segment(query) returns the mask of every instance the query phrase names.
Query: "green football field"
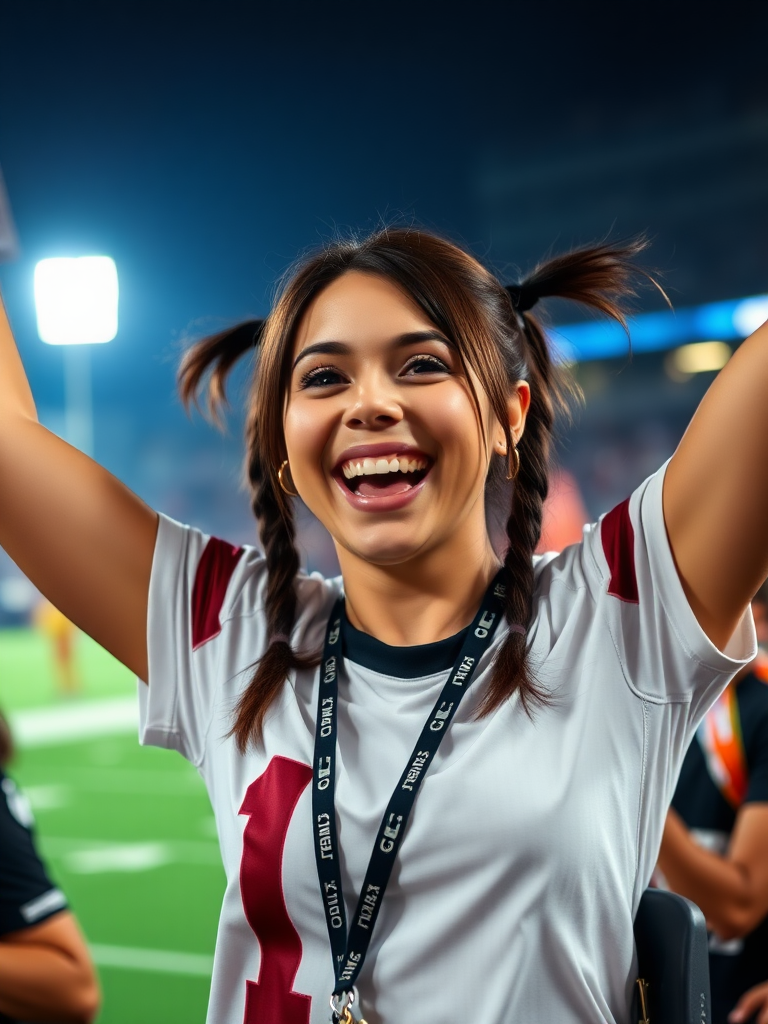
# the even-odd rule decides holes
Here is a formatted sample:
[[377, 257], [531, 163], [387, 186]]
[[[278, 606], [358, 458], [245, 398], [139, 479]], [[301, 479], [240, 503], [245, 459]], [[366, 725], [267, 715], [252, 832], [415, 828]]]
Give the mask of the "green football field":
[[176, 753], [138, 746], [131, 705], [137, 684], [131, 674], [85, 636], [79, 638], [77, 656], [82, 678], [82, 694], [75, 698], [57, 698], [49, 649], [43, 639], [30, 630], [0, 630], [0, 705], [15, 726], [19, 749], [9, 770], [31, 801], [37, 824], [38, 846], [55, 882], [64, 890], [88, 938], [101, 979], [104, 1000], [99, 1024], [193, 1024], [204, 1021], [217, 919], [225, 881], [208, 797], [196, 771]]

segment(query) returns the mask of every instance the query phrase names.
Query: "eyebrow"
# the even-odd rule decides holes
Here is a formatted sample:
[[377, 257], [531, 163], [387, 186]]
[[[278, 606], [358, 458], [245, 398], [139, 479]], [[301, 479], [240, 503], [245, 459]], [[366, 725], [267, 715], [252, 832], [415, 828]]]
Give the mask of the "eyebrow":
[[[452, 349], [456, 349], [456, 345], [437, 330], [424, 330], [404, 333], [394, 338], [391, 343], [392, 348], [398, 349], [416, 344], [420, 342], [432, 340], [440, 342]], [[292, 369], [296, 368], [300, 361], [312, 355], [318, 354], [339, 355], [348, 355], [352, 350], [352, 346], [345, 342], [329, 340], [312, 344], [301, 351], [294, 361]]]

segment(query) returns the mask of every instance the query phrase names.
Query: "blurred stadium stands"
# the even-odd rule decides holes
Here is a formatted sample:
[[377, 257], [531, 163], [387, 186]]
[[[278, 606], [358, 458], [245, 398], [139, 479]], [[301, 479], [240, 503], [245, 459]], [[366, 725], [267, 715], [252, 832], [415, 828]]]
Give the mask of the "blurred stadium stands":
[[[367, 229], [382, 220], [415, 220], [459, 238], [510, 281], [545, 253], [606, 236], [651, 235], [650, 263], [657, 267], [674, 305], [677, 336], [664, 344], [716, 339], [738, 345], [738, 330], [704, 336], [686, 321], [685, 310], [768, 293], [768, 81], [763, 73], [768, 6], [736, 3], [725, 17], [708, 20], [653, 2], [627, 12], [632, 31], [618, 27], [613, 4], [541, 9], [481, 1], [468, 12], [391, 3], [385, 30], [372, 32], [343, 4], [316, 17], [287, 5], [185, 6], [183, 19], [171, 6], [83, 3], [71, 9], [17, 5], [5, 15], [6, 46], [0, 73], [0, 156], [14, 212], [0, 187], [0, 280], [44, 423], [63, 431], [63, 354], [38, 343], [31, 297], [32, 267], [42, 256], [104, 252], [114, 256], [121, 279], [120, 331], [114, 342], [92, 353], [96, 457], [155, 507], [238, 542], [254, 540], [255, 532], [241, 478], [243, 371], [237, 374], [228, 436], [186, 419], [174, 394], [174, 370], [185, 339], [267, 310], [274, 282], [298, 251], [348, 225]], [[606, 510], [670, 455], [714, 372], [672, 374], [667, 353], [653, 351], [653, 321], [645, 319], [631, 360], [619, 335], [611, 359], [599, 358], [600, 345], [574, 367], [587, 402], [562, 437], [557, 459], [575, 480], [590, 518]], [[0, 622], [17, 622], [31, 593], [0, 551]], [[309, 566], [333, 572], [334, 558], [320, 528], [304, 515], [302, 531]], [[665, 311], [661, 297], [650, 291], [638, 298], [641, 317]], [[566, 304], [552, 306], [551, 321], [585, 331]]]

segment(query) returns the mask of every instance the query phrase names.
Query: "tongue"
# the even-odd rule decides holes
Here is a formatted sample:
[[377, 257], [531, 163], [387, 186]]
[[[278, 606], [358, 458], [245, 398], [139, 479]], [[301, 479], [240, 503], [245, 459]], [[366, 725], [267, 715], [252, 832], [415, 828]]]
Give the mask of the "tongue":
[[368, 496], [381, 497], [399, 494], [411, 489], [413, 485], [400, 474], [389, 474], [385, 475], [373, 475], [363, 477], [357, 488], [357, 493], [362, 496]]

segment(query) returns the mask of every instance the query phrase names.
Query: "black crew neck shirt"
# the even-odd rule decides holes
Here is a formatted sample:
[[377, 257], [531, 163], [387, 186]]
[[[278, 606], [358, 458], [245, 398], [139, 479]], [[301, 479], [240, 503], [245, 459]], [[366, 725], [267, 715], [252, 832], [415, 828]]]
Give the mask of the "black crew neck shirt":
[[[41, 923], [68, 907], [62, 893], [53, 885], [35, 848], [32, 830], [32, 817], [28, 802], [12, 780], [0, 769], [0, 937], [20, 931]], [[14, 1024], [13, 1020], [0, 1012], [0, 1024]]]
[[468, 633], [469, 626], [448, 638], [428, 644], [402, 647], [388, 645], [351, 625], [344, 610], [341, 619], [341, 630], [345, 657], [364, 668], [398, 678], [416, 678], [449, 671], [456, 662]]

